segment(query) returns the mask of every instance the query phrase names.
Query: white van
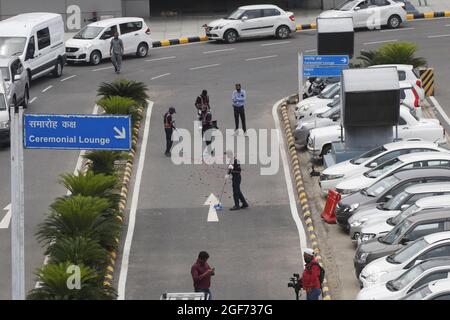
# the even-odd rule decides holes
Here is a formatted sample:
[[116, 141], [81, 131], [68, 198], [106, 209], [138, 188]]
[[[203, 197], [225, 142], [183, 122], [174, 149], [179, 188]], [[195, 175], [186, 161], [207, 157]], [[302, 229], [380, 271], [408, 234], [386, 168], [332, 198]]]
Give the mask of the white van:
[[10, 57], [15, 55], [20, 57], [28, 74], [29, 79], [32, 80], [45, 75], [51, 73], [56, 77], [60, 77], [65, 63], [64, 30], [64, 23], [61, 14], [36, 12], [22, 14], [0, 21], [0, 56]]
[[[10, 123], [8, 105], [7, 101], [6, 86], [3, 80], [3, 76], [0, 77], [0, 147], [5, 144], [9, 144], [10, 138]], [[1, 71], [0, 70], [0, 74], [1, 76]]]
[[142, 18], [125, 17], [127, 18], [115, 18], [103, 20], [89, 24], [82, 29], [72, 38], [66, 41], [66, 47], [67, 61], [70, 65], [76, 62], [88, 62], [94, 65], [99, 64], [103, 58], [110, 58], [110, 46], [111, 40], [115, 32], [118, 32], [119, 36], [123, 43], [124, 47], [124, 54], [135, 54], [139, 57], [143, 57], [147, 56], [149, 49], [152, 48], [152, 41], [150, 35], [150, 30]]

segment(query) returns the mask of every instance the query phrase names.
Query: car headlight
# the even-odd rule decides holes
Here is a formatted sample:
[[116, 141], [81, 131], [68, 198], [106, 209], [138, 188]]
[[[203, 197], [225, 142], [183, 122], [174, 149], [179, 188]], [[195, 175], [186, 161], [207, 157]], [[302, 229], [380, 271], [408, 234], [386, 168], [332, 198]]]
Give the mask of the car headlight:
[[213, 30], [223, 29], [222, 28], [226, 25], [221, 25], [214, 27]]
[[[359, 203], [355, 203], [350, 206], [348, 211], [351, 212], [352, 212], [358, 209], [358, 208], [360, 204]], [[367, 221], [367, 219], [363, 219], [360, 221], [365, 221], [363, 222]]]
[[375, 234], [363, 234], [360, 236], [361, 242], [363, 242], [368, 241], [376, 236]]
[[364, 253], [360, 253], [358, 259], [360, 261], [364, 263], [365, 263], [369, 255], [369, 253], [363, 252]]
[[1, 122], [0, 123], [0, 129], [9, 129], [9, 121], [3, 121]]
[[353, 222], [350, 223], [350, 226], [353, 227], [358, 227], [367, 221], [367, 219], [360, 219], [362, 220], [357, 220]]
[[337, 190], [341, 195], [344, 194], [350, 194], [355, 192], [359, 190], [357, 189], [341, 189]]
[[366, 280], [369, 282], [374, 283], [378, 281], [382, 275], [386, 274], [388, 272], [382, 271], [384, 272], [371, 273], [371, 274], [367, 276]]
[[309, 110], [311, 106], [308, 104], [305, 105], [301, 108], [305, 111]]
[[339, 179], [343, 178], [345, 176], [342, 174], [337, 174], [333, 175], [327, 174], [322, 174], [320, 178], [320, 180], [324, 181], [328, 180], [332, 180]]

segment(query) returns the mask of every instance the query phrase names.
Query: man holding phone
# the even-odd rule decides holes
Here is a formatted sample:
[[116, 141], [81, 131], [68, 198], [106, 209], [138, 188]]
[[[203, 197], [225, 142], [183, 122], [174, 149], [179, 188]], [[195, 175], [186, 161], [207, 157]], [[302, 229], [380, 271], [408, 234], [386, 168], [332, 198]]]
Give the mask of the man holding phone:
[[212, 299], [210, 290], [211, 280], [211, 276], [215, 275], [215, 268], [208, 265], [207, 261], [209, 258], [209, 254], [205, 251], [201, 251], [198, 256], [197, 260], [191, 268], [191, 274], [193, 279], [193, 283], [195, 292], [203, 292], [209, 301]]

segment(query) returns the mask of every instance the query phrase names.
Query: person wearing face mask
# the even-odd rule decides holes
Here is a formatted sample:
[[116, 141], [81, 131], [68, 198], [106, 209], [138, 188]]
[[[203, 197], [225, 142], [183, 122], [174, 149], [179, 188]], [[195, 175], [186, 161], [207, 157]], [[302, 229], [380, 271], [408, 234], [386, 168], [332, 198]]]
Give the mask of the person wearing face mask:
[[314, 249], [306, 248], [303, 253], [304, 261], [305, 261], [305, 265], [301, 280], [303, 289], [306, 291], [307, 300], [319, 300], [321, 292], [321, 268], [316, 259], [315, 258]]
[[239, 117], [241, 120], [242, 124], [242, 128], [245, 136], [247, 136], [246, 129], [245, 107], [246, 101], [246, 92], [241, 87], [241, 83], [240, 85], [239, 83], [235, 85], [236, 90], [234, 92], [233, 90], [232, 99], [232, 103], [234, 111], [235, 127], [235, 133], [233, 134], [237, 135], [238, 134], [239, 126]]

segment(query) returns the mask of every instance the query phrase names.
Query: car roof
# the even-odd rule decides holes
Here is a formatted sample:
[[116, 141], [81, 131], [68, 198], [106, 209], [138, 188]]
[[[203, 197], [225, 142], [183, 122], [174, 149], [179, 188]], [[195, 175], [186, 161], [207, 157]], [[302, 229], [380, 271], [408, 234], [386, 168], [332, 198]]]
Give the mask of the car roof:
[[448, 153], [431, 151], [429, 152], [420, 152], [408, 154], [401, 155], [397, 158], [403, 162], [412, 162], [424, 160], [441, 159], [446, 160], [450, 160], [450, 153]]
[[401, 180], [412, 178], [435, 177], [443, 176], [446, 177], [450, 177], [450, 167], [424, 167], [420, 168], [413, 168], [403, 169], [393, 173], [393, 175]]
[[426, 269], [425, 270], [436, 267], [447, 266], [450, 268], [450, 256], [445, 256], [441, 257], [431, 258], [421, 262], [420, 265], [424, 267]]
[[425, 213], [420, 213], [422, 214], [408, 216], [404, 221], [408, 221], [412, 223], [425, 221], [444, 218], [450, 218], [450, 211], [447, 209], [438, 208], [440, 209], [434, 209], [430, 210]]
[[415, 194], [420, 193], [432, 192], [437, 189], [440, 191], [445, 192], [450, 192], [450, 181], [446, 182], [442, 182], [424, 183], [408, 186], [405, 190], [407, 193]]
[[258, 9], [266, 9], [270, 8], [275, 9], [280, 9], [279, 7], [271, 4], [262, 4], [258, 5], [248, 5], [239, 7], [239, 9], [247, 10]]
[[446, 240], [450, 240], [450, 231], [443, 231], [445, 232], [440, 232], [427, 235], [423, 237], [426, 242], [430, 244]]
[[398, 70], [412, 70], [413, 68], [413, 66], [412, 65], [400, 64], [384, 64], [382, 65], [375, 65], [368, 67], [371, 68], [375, 68], [392, 67], [397, 67]]
[[400, 84], [400, 88], [403, 89], [407, 88], [411, 88], [414, 86], [408, 81], [400, 81], [399, 84]]
[[428, 148], [432, 147], [437, 148], [438, 146], [434, 142], [422, 140], [414, 140], [410, 141], [400, 141], [388, 143], [383, 145], [384, 148], [388, 150], [392, 150], [405, 149], [406, 147], [417, 148], [421, 148], [423, 147]]
[[440, 195], [438, 196], [433, 196], [427, 197], [417, 200], [415, 204], [419, 207], [423, 208], [432, 207], [436, 207], [436, 205], [440, 206], [441, 208], [448, 207], [450, 206], [450, 195]]
[[7, 67], [11, 61], [17, 59], [21, 59], [17, 56], [11, 56], [13, 57], [9, 56], [8, 57], [6, 56], [0, 56], [0, 66], [3, 67]]
[[450, 279], [446, 278], [445, 279], [441, 279], [433, 282], [430, 282], [428, 285], [429, 289], [434, 293], [440, 292], [443, 291], [449, 291], [450, 289]]
[[99, 27], [107, 27], [111, 25], [129, 22], [136, 21], [143, 21], [143, 18], [137, 17], [121, 17], [117, 18], [113, 18], [102, 20], [95, 22], [89, 24], [88, 26]]
[[[0, 22], [0, 33], [4, 36], [8, 35], [9, 36], [19, 37], [23, 36], [23, 37], [27, 36], [32, 28], [36, 25], [41, 23], [45, 20], [48, 20], [58, 18], [62, 19], [60, 14], [43, 12], [35, 12], [31, 13], [25, 13], [14, 16], [1, 21]], [[8, 28], [5, 27], [8, 26]]]

